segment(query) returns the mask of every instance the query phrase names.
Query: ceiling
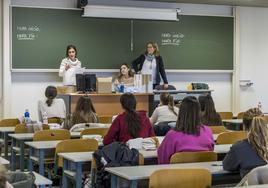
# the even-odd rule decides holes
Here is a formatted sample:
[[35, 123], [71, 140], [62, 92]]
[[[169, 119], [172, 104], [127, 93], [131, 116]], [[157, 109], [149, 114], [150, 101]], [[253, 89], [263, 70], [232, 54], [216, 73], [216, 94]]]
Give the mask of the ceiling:
[[176, 3], [188, 3], [201, 4], [205, 4], [222, 5], [226, 5], [239, 6], [243, 6], [260, 7], [268, 7], [268, 0], [145, 0], [148, 1], [159, 2]]

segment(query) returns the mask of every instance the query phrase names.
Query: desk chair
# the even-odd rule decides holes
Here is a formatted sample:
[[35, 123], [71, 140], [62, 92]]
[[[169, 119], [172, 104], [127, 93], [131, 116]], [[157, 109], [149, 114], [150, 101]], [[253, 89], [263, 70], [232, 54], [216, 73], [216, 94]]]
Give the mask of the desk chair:
[[158, 170], [153, 173], [150, 177], [149, 182], [149, 188], [161, 188], [165, 187], [174, 188], [206, 188], [211, 186], [212, 181], [212, 177], [210, 171], [206, 169], [161, 169], [163, 170]]
[[223, 119], [233, 119], [233, 113], [231, 112], [218, 112], [222, 120]]
[[246, 112], [240, 112], [239, 114], [238, 112], [237, 119], [243, 119], [244, 113]]
[[247, 132], [245, 131], [232, 131], [230, 132], [224, 132], [219, 134], [216, 141], [217, 144], [232, 144], [236, 143], [236, 142], [247, 138]]
[[267, 188], [268, 186], [268, 165], [264, 165], [264, 166], [257, 167], [252, 170], [242, 179], [238, 185], [238, 186], [242, 186], [253, 185], [267, 184]]
[[108, 124], [112, 123], [112, 116], [98, 116], [99, 120], [99, 123]]
[[64, 121], [62, 119], [57, 117], [52, 117], [54, 118], [48, 118], [48, 123], [55, 123], [60, 124]]
[[0, 127], [13, 127], [20, 123], [19, 119], [4, 119], [0, 121]]
[[[48, 141], [63, 140], [67, 140], [71, 138], [70, 132], [68, 130], [62, 129], [60, 130], [44, 130], [34, 133], [33, 137], [33, 141]], [[54, 165], [54, 151], [47, 151], [46, 154], [44, 162], [45, 165], [47, 170], [49, 179], [51, 179], [51, 171], [53, 168], [49, 167]], [[32, 160], [33, 162], [38, 164], [39, 160], [39, 158], [34, 156], [30, 156], [32, 157], [28, 160]]]
[[202, 162], [217, 161], [217, 153], [216, 153], [212, 151], [202, 151], [198, 152], [182, 152], [176, 153], [171, 156], [170, 161], [171, 164], [178, 163], [185, 163], [198, 162]]
[[212, 131], [213, 134], [220, 134], [220, 133], [228, 131], [224, 126], [209, 126], [209, 127]]
[[[73, 139], [69, 140], [65, 140], [57, 144], [55, 152], [55, 161], [54, 172], [56, 173], [58, 169], [58, 167], [63, 167], [63, 159], [60, 157], [58, 157], [58, 153], [77, 152], [85, 152], [94, 151], [98, 149], [98, 142], [94, 139]], [[68, 178], [75, 181], [75, 172], [71, 170], [65, 170], [63, 173], [64, 178]]]
[[103, 137], [106, 135], [109, 129], [110, 128], [88, 128], [90, 129], [86, 129], [81, 132], [81, 139], [83, 135], [94, 135], [92, 134], [101, 135]]

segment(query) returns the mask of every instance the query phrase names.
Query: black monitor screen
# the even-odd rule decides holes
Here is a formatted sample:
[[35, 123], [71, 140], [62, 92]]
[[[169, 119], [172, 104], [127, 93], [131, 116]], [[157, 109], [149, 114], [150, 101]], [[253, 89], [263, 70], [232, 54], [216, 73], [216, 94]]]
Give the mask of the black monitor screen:
[[77, 91], [82, 92], [92, 92], [96, 91], [96, 76], [95, 74], [85, 73], [83, 74], [76, 74], [76, 81]]

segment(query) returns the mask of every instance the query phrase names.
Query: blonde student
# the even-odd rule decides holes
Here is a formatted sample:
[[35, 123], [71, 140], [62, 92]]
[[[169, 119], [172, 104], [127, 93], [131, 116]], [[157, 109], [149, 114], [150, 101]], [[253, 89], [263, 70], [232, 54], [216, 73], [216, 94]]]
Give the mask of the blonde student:
[[62, 77], [63, 77], [63, 85], [67, 85], [72, 86], [76, 85], [76, 77], [75, 75], [77, 71], [77, 69], [81, 68], [81, 62], [78, 60], [77, 55], [77, 51], [75, 46], [73, 45], [68, 45], [66, 51], [66, 58], [63, 59], [60, 66], [59, 72], [59, 76]]

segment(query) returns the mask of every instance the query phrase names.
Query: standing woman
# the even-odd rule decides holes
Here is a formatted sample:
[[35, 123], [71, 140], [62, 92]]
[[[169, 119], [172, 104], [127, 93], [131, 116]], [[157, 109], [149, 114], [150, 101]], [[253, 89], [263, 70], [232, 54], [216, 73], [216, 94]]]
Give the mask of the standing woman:
[[63, 77], [63, 85], [69, 85], [73, 86], [76, 85], [76, 78], [75, 73], [76, 75], [76, 69], [81, 68], [81, 63], [77, 58], [77, 51], [75, 46], [73, 45], [68, 45], [66, 51], [66, 58], [63, 59], [60, 66], [59, 75], [61, 77]]
[[153, 42], [148, 42], [146, 45], [146, 50], [144, 54], [140, 55], [137, 59], [132, 62], [132, 65], [136, 73], [140, 72], [142, 74], [151, 74], [152, 76], [153, 84], [153, 88], [160, 84], [161, 79], [160, 76], [160, 74], [162, 78], [164, 83], [164, 88], [167, 89], [168, 89], [168, 82], [165, 71], [164, 66], [163, 60], [161, 56], [160, 55], [159, 49], [157, 43]]

